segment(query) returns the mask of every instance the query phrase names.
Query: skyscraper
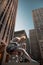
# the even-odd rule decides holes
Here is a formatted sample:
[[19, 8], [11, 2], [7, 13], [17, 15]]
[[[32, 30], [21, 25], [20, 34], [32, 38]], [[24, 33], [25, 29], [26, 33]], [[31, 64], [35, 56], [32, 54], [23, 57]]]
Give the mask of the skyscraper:
[[34, 26], [37, 32], [37, 39], [42, 40], [43, 38], [43, 8], [38, 8], [40, 9], [36, 9], [32, 11], [34, 23]]
[[39, 43], [38, 43], [40, 51], [40, 58], [42, 65], [43, 65], [43, 8], [40, 8], [36, 9], [32, 11], [33, 15], [34, 25], [37, 35], [36, 34], [37, 38], [37, 39]]
[[38, 42], [37, 38], [36, 31], [35, 29], [31, 29], [30, 31], [29, 29], [29, 34], [30, 44], [30, 48], [31, 52], [30, 50], [31, 56], [34, 60], [35, 60], [39, 62], [40, 58], [40, 55]]
[[[17, 5], [18, 5], [18, 0], [0, 0], [0, 46], [2, 45], [2, 46], [5, 45], [5, 49], [8, 44], [12, 38], [14, 33], [14, 27], [15, 27], [15, 19], [16, 19]], [[0, 52], [3, 50], [0, 50]], [[3, 54], [4, 56], [6, 56]], [[0, 47], [1, 48], [1, 47]], [[2, 47], [3, 48], [3, 47]], [[3, 49], [4, 50], [4, 49]], [[5, 58], [5, 57], [4, 57]]]

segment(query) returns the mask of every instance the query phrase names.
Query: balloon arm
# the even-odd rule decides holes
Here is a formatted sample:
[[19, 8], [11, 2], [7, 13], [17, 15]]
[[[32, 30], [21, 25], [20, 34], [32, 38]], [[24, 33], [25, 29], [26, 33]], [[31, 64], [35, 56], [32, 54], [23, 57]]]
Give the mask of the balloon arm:
[[26, 59], [28, 59], [29, 62], [39, 63], [37, 61], [33, 60], [25, 50], [26, 49], [20, 48], [18, 48], [18, 50], [23, 52]]
[[31, 61], [31, 57], [29, 55], [25, 50], [26, 49], [20, 48], [18, 48], [18, 50], [23, 52], [27, 60], [28, 59], [30, 61]]

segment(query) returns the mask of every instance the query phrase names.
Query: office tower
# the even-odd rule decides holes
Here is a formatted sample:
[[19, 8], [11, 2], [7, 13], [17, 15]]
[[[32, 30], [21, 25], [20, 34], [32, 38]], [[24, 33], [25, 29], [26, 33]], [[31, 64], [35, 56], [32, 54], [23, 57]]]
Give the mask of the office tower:
[[36, 9], [32, 11], [34, 23], [34, 26], [36, 30], [37, 35], [37, 39], [39, 43], [38, 43], [40, 51], [40, 60], [42, 64], [43, 65], [42, 61], [43, 63], [43, 50], [42, 52], [43, 46], [43, 8], [39, 8], [37, 9]]
[[30, 31], [29, 29], [29, 34], [30, 44], [30, 48], [31, 52], [30, 50], [31, 56], [34, 60], [39, 61], [40, 57], [39, 48], [37, 39], [36, 30], [35, 29], [31, 29]]
[[40, 9], [36, 9], [32, 11], [34, 23], [34, 26], [37, 32], [37, 39], [42, 40], [43, 38], [43, 8], [38, 8]]
[[[6, 53], [5, 53], [6, 51], [5, 51], [6, 50], [6, 47], [12, 38], [14, 33], [15, 21], [16, 20], [16, 12], [17, 12], [18, 0], [0, 0], [0, 47], [2, 50], [0, 50], [0, 52], [2, 52], [2, 50], [3, 50], [4, 53], [3, 53], [4, 61], [5, 61], [5, 56], [7, 56], [5, 55]], [[4, 50], [3, 47], [5, 45]], [[2, 53], [0, 53], [0, 56]], [[1, 47], [1, 46], [3, 46]], [[5, 52], [4, 51], [5, 51]]]

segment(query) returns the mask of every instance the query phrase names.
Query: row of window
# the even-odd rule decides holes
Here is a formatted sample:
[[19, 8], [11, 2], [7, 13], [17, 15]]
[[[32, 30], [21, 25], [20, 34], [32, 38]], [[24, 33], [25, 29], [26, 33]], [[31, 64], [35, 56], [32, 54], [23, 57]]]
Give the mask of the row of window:
[[8, 0], [9, 4], [8, 2], [4, 10], [0, 16], [0, 21], [2, 24], [0, 26], [0, 33], [1, 31], [2, 27], [4, 23], [5, 18], [8, 10], [11, 3], [9, 0]]
[[[12, 6], [13, 8], [11, 10], [11, 14], [10, 12], [11, 20], [9, 16], [10, 22], [8, 29], [8, 32], [6, 29], [7, 35], [6, 36], [6, 40], [5, 40], [7, 43], [8, 38], [11, 39], [12, 39], [14, 28], [14, 23], [13, 25], [14, 21], [14, 19], [13, 21], [15, 11], [13, 5]], [[10, 28], [11, 26], [11, 30]], [[14, 11], [13, 12], [13, 10], [14, 10]]]
[[14, 26], [15, 20], [15, 8], [13, 12], [12, 13], [12, 17], [11, 15], [12, 21], [10, 32], [11, 32], [10, 35], [11, 33], [10, 38], [11, 40], [13, 35], [14, 30]]
[[[4, 33], [2, 39], [4, 39], [4, 36], [5, 36], [7, 30], [7, 27], [9, 22], [8, 21], [9, 21], [10, 16], [12, 8], [10, 5], [7, 14], [6, 14], [6, 17], [8, 16], [7, 20], [6, 20], [7, 22], [6, 22]], [[11, 4], [10, 4], [11, 5]]]
[[[10, 27], [12, 24], [10, 23], [14, 23], [13, 22], [11, 17], [9, 18], [10, 21], [8, 29], [8, 32], [6, 29], [7, 33], [6, 40], [6, 42], [9, 35], [9, 33], [12, 33], [10, 31]], [[12, 16], [12, 12], [14, 11], [11, 11], [10, 16], [11, 16]], [[12, 30], [11, 29], [11, 31], [12, 31]], [[11, 35], [12, 34], [10, 34], [10, 35]]]

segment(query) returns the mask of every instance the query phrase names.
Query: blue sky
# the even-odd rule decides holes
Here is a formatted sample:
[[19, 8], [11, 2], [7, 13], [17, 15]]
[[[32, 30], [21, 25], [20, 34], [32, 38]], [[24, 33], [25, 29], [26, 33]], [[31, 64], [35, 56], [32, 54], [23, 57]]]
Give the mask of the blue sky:
[[18, 6], [16, 19], [15, 31], [24, 30], [25, 30], [28, 36], [29, 36], [29, 30], [34, 28], [33, 20], [32, 15], [32, 10], [39, 8], [42, 8], [43, 6], [43, 0], [18, 0]]

